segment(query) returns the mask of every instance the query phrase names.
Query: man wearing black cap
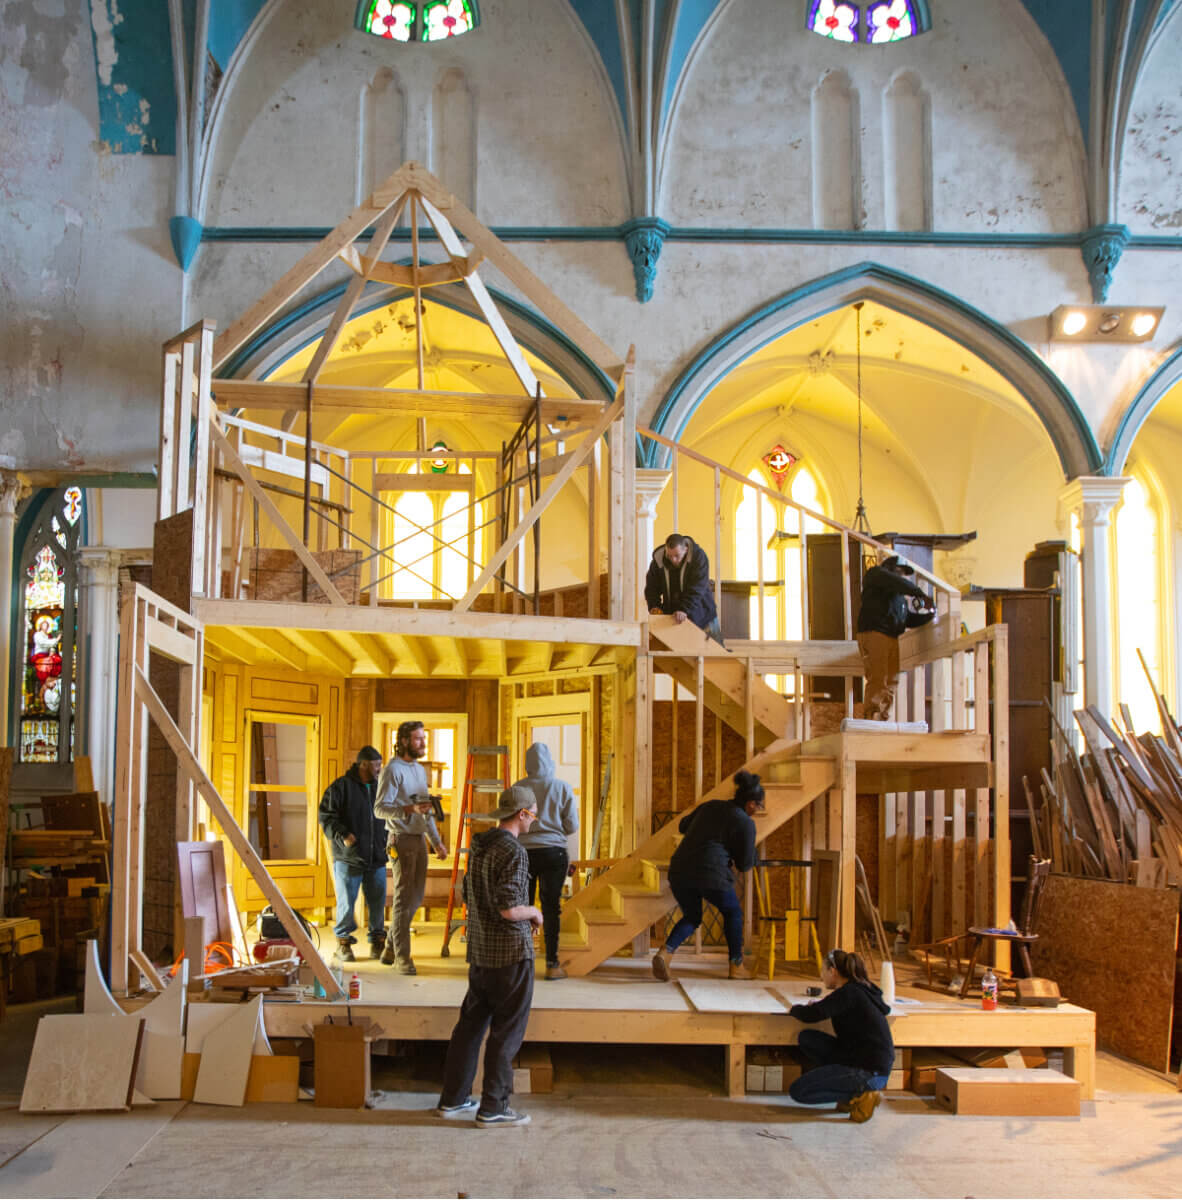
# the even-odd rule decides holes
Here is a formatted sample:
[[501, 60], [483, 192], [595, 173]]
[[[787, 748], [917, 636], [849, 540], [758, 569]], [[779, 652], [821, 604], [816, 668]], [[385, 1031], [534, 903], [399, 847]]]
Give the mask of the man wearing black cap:
[[898, 638], [906, 629], [919, 627], [931, 621], [935, 615], [935, 609], [929, 597], [905, 576], [913, 575], [913, 568], [898, 556], [890, 556], [863, 576], [861, 604], [857, 625], [857, 639], [864, 663], [865, 682], [863, 714], [866, 719], [885, 721], [889, 719], [894, 702], [899, 672]]
[[[448, 1047], [437, 1115], [451, 1119], [474, 1116], [478, 1128], [529, 1124], [529, 1115], [513, 1111], [509, 1104], [512, 1091], [512, 1061], [523, 1040], [532, 1001], [534, 974], [533, 932], [544, 924], [540, 910], [528, 903], [529, 858], [517, 839], [537, 819], [537, 800], [530, 789], [515, 784], [502, 792], [498, 806], [489, 816], [497, 826], [473, 836], [462, 890], [467, 910], [468, 989]], [[486, 1028], [488, 1032], [482, 1097], [478, 1104], [470, 1093]]]
[[381, 766], [381, 755], [374, 747], [366, 745], [359, 751], [355, 763], [325, 790], [319, 808], [319, 821], [331, 848], [336, 906], [334, 931], [338, 939], [338, 957], [344, 961], [355, 961], [353, 933], [357, 926], [354, 912], [359, 889], [363, 892], [366, 904], [371, 958], [379, 958], [385, 941], [384, 920], [387, 860], [385, 823], [374, 816], [375, 785]]

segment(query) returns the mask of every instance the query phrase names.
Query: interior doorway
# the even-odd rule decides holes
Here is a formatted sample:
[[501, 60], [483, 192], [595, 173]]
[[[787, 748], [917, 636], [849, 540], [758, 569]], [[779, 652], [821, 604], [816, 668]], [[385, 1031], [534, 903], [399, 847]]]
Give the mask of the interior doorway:
[[265, 862], [316, 862], [318, 844], [318, 718], [247, 711], [247, 738], [250, 766], [247, 784], [245, 829], [252, 846]]
[[[521, 713], [523, 703], [519, 701], [516, 725], [516, 778], [526, 775], [526, 750], [537, 741], [547, 747], [554, 763], [556, 776], [570, 785], [574, 795], [580, 823], [580, 829], [566, 840], [571, 860], [588, 857], [586, 850], [593, 832], [595, 813], [589, 810], [586, 776], [589, 760], [587, 731], [588, 727], [588, 711]], [[551, 707], [556, 700], [582, 699], [577, 696], [548, 699]]]

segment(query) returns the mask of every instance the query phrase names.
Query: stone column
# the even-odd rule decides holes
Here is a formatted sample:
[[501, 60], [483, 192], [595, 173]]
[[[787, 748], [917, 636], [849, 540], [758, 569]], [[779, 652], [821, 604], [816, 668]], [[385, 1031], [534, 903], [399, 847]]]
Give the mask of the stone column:
[[655, 522], [658, 502], [673, 473], [666, 469], [636, 468], [637, 541], [638, 581], [641, 597], [640, 613], [647, 614], [647, 605], [643, 603], [643, 590], [645, 577], [655, 546]]
[[1125, 477], [1081, 476], [1069, 482], [1060, 495], [1060, 520], [1067, 525], [1072, 511], [1078, 515], [1081, 536], [1084, 684], [1084, 704], [1095, 704], [1105, 716], [1110, 718], [1113, 711], [1112, 619], [1113, 613], [1113, 598], [1109, 534], [1109, 518], [1129, 480]]
[[118, 589], [119, 551], [105, 546], [85, 546], [77, 550], [81, 606], [79, 629], [80, 648], [86, 647], [84, 683], [85, 722], [78, 721], [84, 735], [77, 742], [90, 757], [94, 781], [101, 798], [110, 803], [113, 797], [117, 699]]
[[0, 470], [0, 722], [4, 723], [0, 735], [0, 745], [9, 745], [9, 704], [13, 670], [11, 636], [14, 557], [14, 537], [16, 508], [22, 493], [22, 485], [16, 473], [8, 470]]

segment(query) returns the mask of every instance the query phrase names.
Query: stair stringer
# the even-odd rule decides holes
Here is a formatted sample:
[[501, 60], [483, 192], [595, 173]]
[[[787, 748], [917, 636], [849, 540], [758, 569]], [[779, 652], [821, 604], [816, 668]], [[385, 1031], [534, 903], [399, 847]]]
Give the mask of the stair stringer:
[[[654, 660], [659, 669], [665, 670], [692, 693], [697, 690], [695, 659], [700, 653], [703, 657], [704, 702], [709, 709], [738, 732], [745, 733], [745, 717], [747, 690], [745, 662], [706, 637], [702, 630], [688, 621], [679, 624], [671, 617], [654, 615], [649, 618], [650, 637], [668, 649], [683, 652], [685, 659], [661, 658]], [[757, 676], [751, 681], [750, 690], [757, 745], [765, 745], [788, 736], [793, 724], [793, 712], [789, 702]]]
[[[564, 967], [571, 976], [584, 976], [618, 951], [620, 947], [666, 915], [676, 906], [666, 878], [667, 865], [679, 838], [678, 826], [684, 811], [564, 905], [561, 952]], [[800, 743], [781, 739], [753, 758], [742, 768], [762, 774], [765, 791], [766, 812], [756, 819], [760, 841], [804, 809], [837, 782], [838, 771], [835, 759], [801, 755]], [[697, 803], [733, 796], [733, 782], [727, 778]], [[654, 876], [660, 880], [660, 887], [650, 886]]]

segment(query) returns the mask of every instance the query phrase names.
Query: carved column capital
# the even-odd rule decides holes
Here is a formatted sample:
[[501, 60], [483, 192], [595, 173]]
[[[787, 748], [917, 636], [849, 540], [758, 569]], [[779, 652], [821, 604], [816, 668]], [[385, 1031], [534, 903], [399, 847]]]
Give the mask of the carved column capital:
[[121, 550], [108, 546], [98, 545], [79, 547], [76, 553], [84, 585], [115, 587], [118, 582], [118, 573], [122, 560]]
[[1124, 488], [1130, 480], [1126, 477], [1092, 476], [1079, 476], [1069, 482], [1060, 493], [1059, 502], [1060, 521], [1067, 524], [1071, 512], [1078, 512], [1081, 526], [1084, 530], [1100, 528], [1106, 525], [1111, 511], [1120, 501]]
[[25, 486], [20, 477], [15, 471], [0, 468], [0, 516], [13, 516], [17, 507], [25, 491]]
[[625, 223], [621, 228], [633, 267], [638, 302], [644, 303], [652, 298], [657, 271], [657, 264], [671, 227], [661, 219], [654, 217], [641, 217]]
[[657, 504], [672, 475], [671, 470], [652, 468], [636, 468], [635, 489], [638, 517], [649, 520], [655, 520]]

